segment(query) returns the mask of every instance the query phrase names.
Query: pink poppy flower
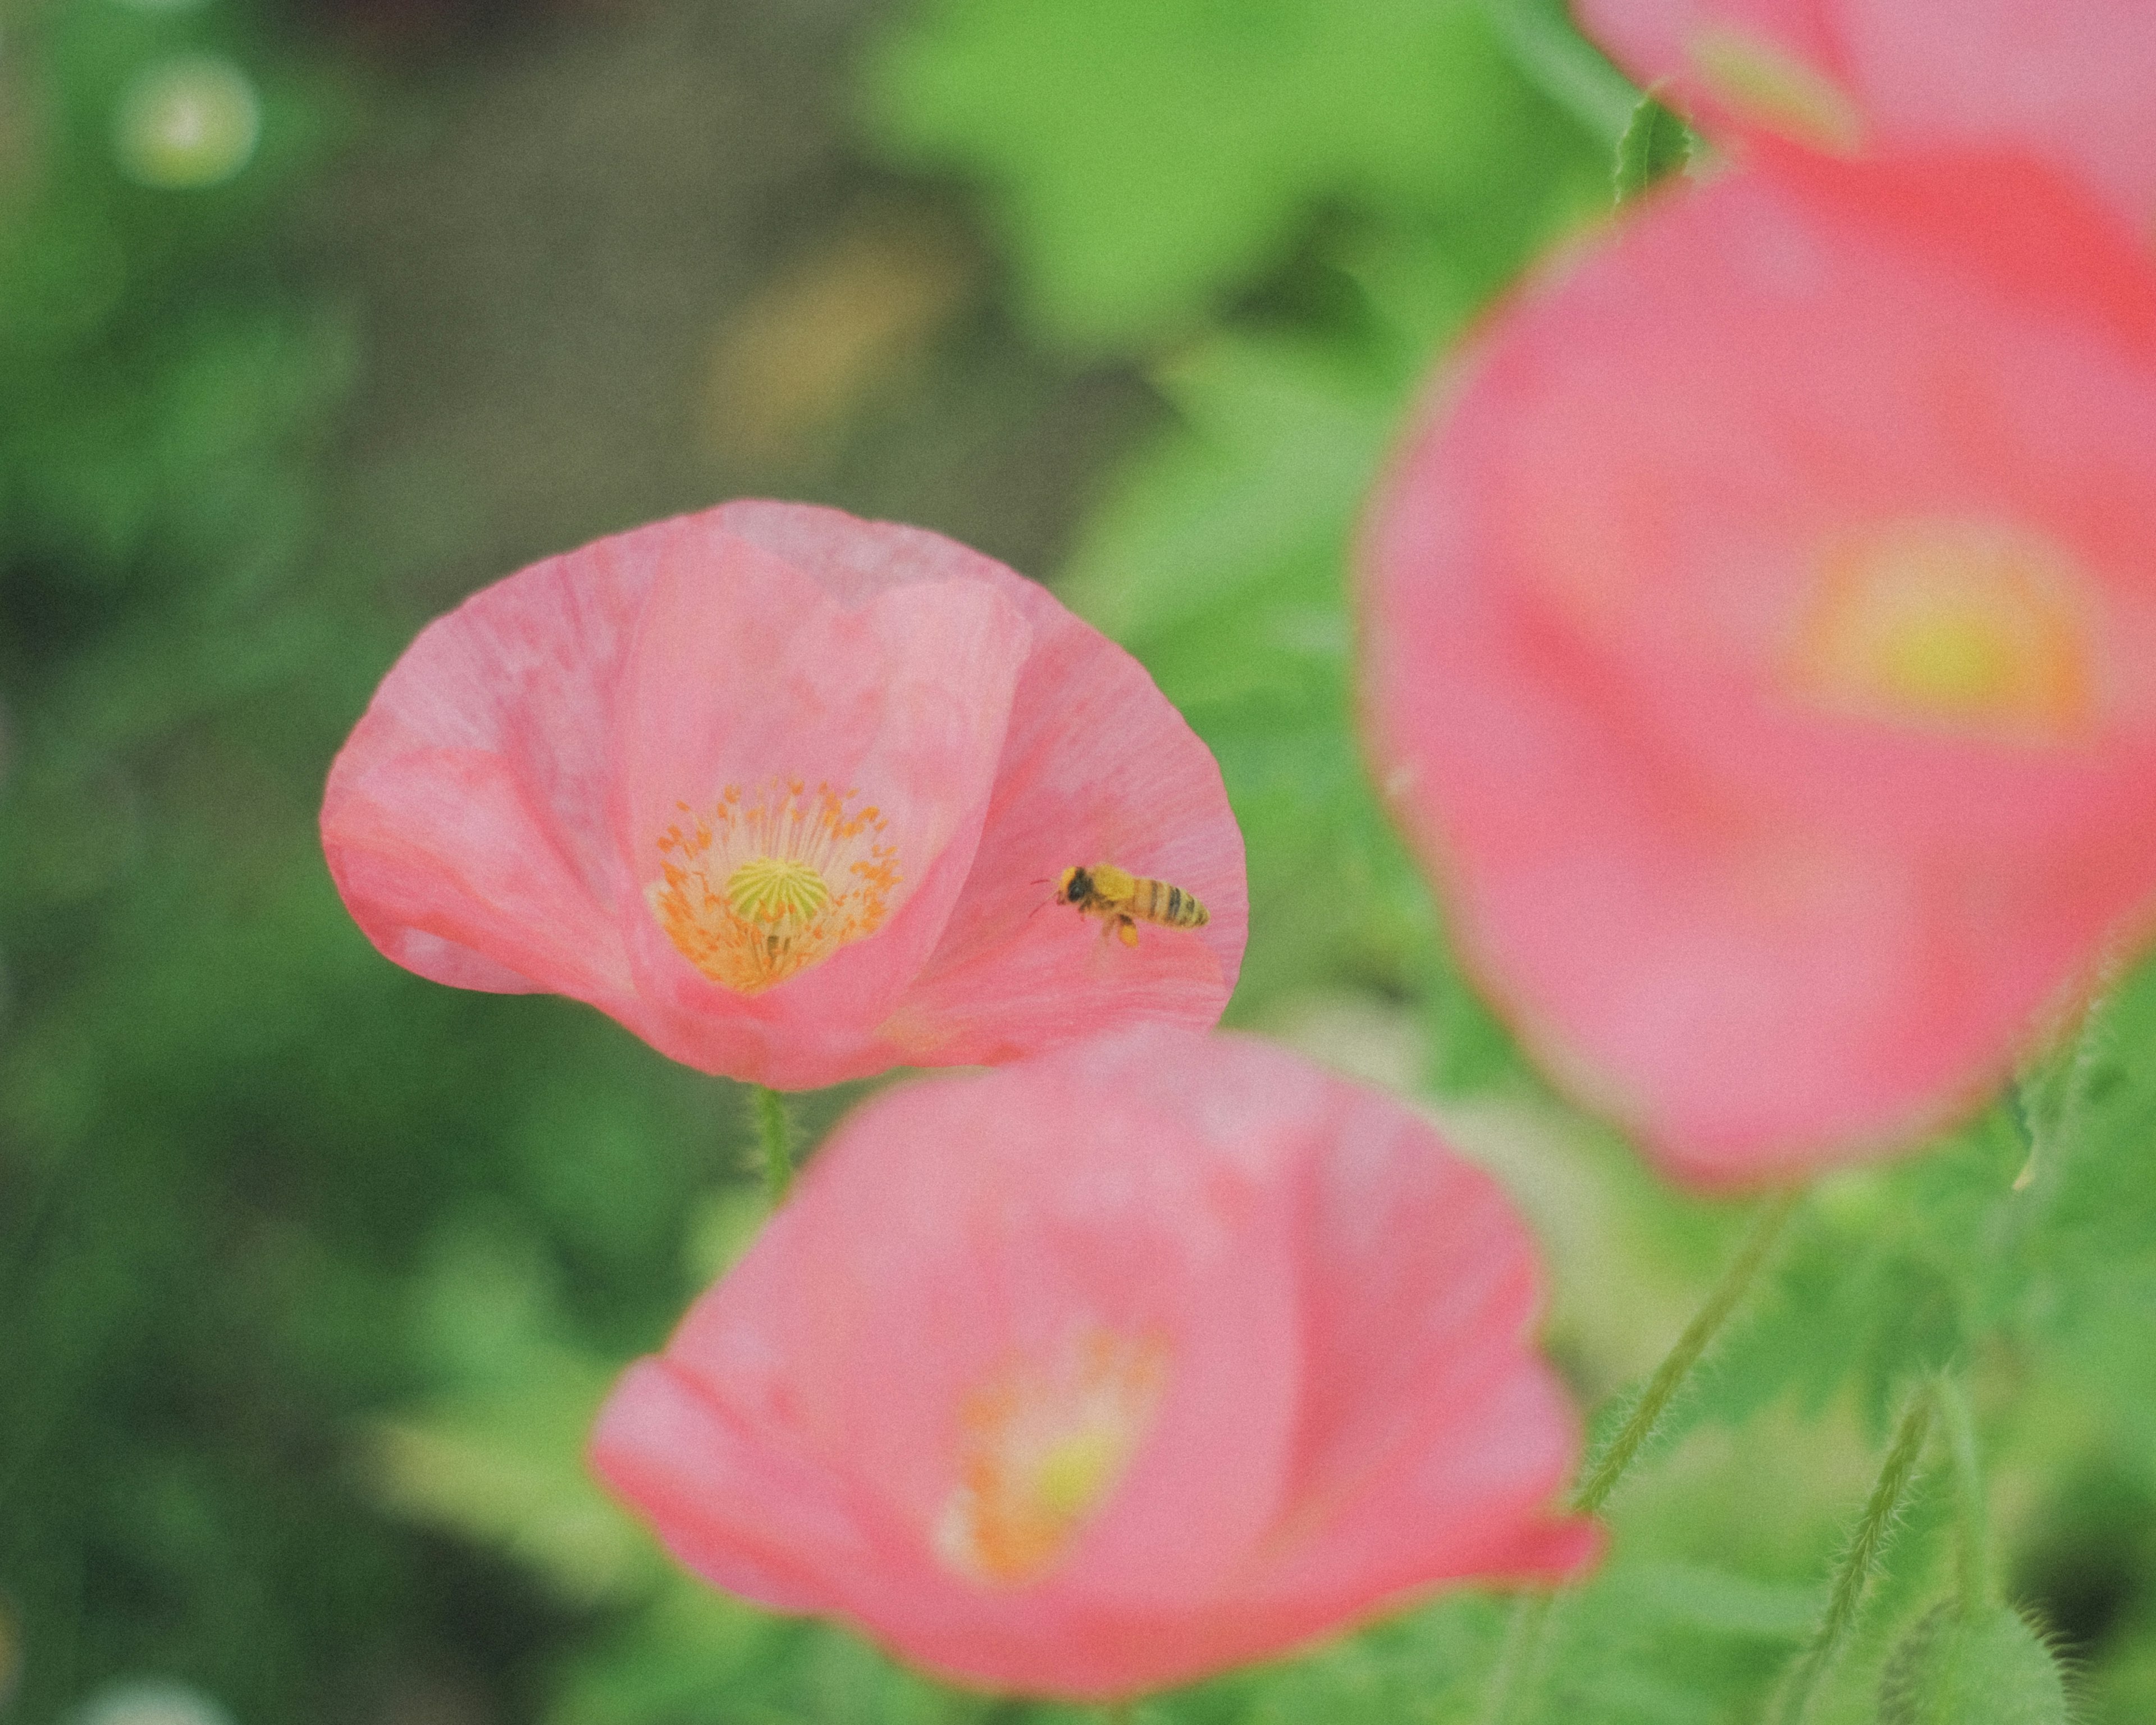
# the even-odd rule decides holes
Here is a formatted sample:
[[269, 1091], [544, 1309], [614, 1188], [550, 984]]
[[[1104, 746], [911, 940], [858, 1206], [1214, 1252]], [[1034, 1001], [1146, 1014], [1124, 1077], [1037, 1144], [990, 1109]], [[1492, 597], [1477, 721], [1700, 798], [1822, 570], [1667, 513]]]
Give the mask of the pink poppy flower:
[[1840, 147], [1994, 146], [2041, 155], [2098, 187], [2144, 235], [2156, 219], [2156, 128], [2148, 122], [2150, 92], [2156, 90], [2156, 9], [2142, 0], [1580, 0], [1579, 21], [1643, 85], [1666, 84], [1670, 100], [1712, 123], [1767, 129]]
[[[1242, 844], [1213, 759], [1134, 660], [1008, 567], [932, 533], [803, 506], [745, 501], [652, 525], [539, 563], [482, 591], [424, 631], [393, 669], [331, 769], [321, 820], [330, 868], [353, 916], [386, 956], [431, 979], [482, 990], [556, 992], [591, 1003], [687, 1065], [783, 1088], [818, 1087], [904, 1064], [996, 1063], [1133, 1018], [1211, 1025], [1233, 989], [1245, 936]], [[1055, 900], [1064, 870], [1104, 862], [1179, 886], [1210, 912], [1203, 927], [1145, 927], [1132, 942]]]
[[2047, 1008], [2071, 998], [2108, 941], [2143, 932], [2156, 896], [2156, 275], [2126, 231], [2071, 182], [2012, 158], [1836, 162], [1781, 147], [1751, 171], [1660, 203], [1493, 324], [1399, 457], [1368, 523], [1363, 600], [1363, 712], [1378, 771], [1409, 838], [1449, 892], [1460, 940], [1548, 1061], [1635, 1128], [1669, 1170], [1707, 1183], [1758, 1182], [1907, 1145], [2001, 1076]]
[[1597, 1529], [1551, 1509], [1578, 1448], [1569, 1404], [1531, 1342], [1541, 1293], [1531, 1241], [1501, 1192], [1401, 1106], [1256, 1040], [1140, 1028], [983, 1076], [921, 1081], [883, 1093], [845, 1121], [741, 1263], [694, 1306], [662, 1355], [632, 1366], [600, 1416], [593, 1450], [599, 1473], [707, 1580], [778, 1610], [842, 1616], [905, 1659], [973, 1686], [1096, 1698], [1134, 1694], [1280, 1651], [1464, 1577], [1558, 1577], [1591, 1561]]

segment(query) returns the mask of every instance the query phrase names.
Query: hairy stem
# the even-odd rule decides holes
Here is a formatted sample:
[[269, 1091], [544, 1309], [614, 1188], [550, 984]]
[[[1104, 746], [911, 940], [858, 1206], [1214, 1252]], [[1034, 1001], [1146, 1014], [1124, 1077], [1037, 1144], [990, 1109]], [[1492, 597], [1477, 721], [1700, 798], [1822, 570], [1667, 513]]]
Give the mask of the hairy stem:
[[2045, 1135], [2040, 1131], [2025, 1081], [2018, 1076], [2008, 1081], [2004, 1096], [2007, 1111], [2020, 1138], [2025, 1155], [2025, 1163], [2012, 1183], [2014, 1192], [2025, 1191], [2034, 1183], [2040, 1172], [2039, 1160], [2045, 1144]]
[[[1706, 1301], [1647, 1383], [1620, 1430], [1596, 1459], [1573, 1497], [1573, 1507], [1583, 1515], [1598, 1512], [1654, 1434], [1678, 1391], [1748, 1290], [1804, 1197], [1803, 1189], [1792, 1189], [1768, 1199], [1758, 1212], [1743, 1243]], [[1539, 1591], [1522, 1594], [1516, 1601], [1486, 1690], [1477, 1725], [1503, 1725], [1527, 1686], [1540, 1656], [1542, 1640], [1557, 1599], [1555, 1593]]]
[[1593, 136], [1613, 148], [1625, 132], [1640, 97], [1630, 81], [1569, 24], [1560, 5], [1548, 0], [1484, 0], [1485, 11], [1513, 64], [1524, 76]]
[[793, 1127], [786, 1101], [779, 1092], [759, 1085], [748, 1086], [750, 1104], [761, 1148], [762, 1169], [767, 1195], [773, 1209], [785, 1202], [793, 1176]]
[[1903, 1416], [1870, 1499], [1834, 1576], [1828, 1606], [1810, 1645], [1797, 1657], [1768, 1705], [1766, 1725], [1801, 1725], [1819, 1680], [1832, 1665], [1855, 1622], [1863, 1599], [1898, 1520], [1907, 1494], [1917, 1472], [1939, 1401], [1929, 1386], [1914, 1396]]
[[1712, 1293], [1641, 1391], [1625, 1423], [1594, 1462], [1573, 1497], [1573, 1507], [1584, 1515], [1599, 1510], [1654, 1434], [1674, 1397], [1748, 1289], [1803, 1199], [1803, 1189], [1790, 1189], [1767, 1200], [1758, 1213], [1748, 1235]]
[[1955, 1512], [1958, 1604], [1963, 1616], [1974, 1619], [1993, 1604], [1989, 1559], [1989, 1533], [1985, 1490], [1971, 1417], [1965, 1396], [1952, 1376], [1942, 1373], [1933, 1386], [1938, 1415], [1952, 1466]]
[[2010, 1111], [2028, 1149], [2027, 1160], [2012, 1185], [2016, 1194], [2056, 1183], [2055, 1171], [2061, 1155], [2073, 1140], [2092, 1072], [2112, 1036], [2107, 1011], [2114, 996], [2116, 963], [2108, 961], [2103, 968], [2103, 989], [2090, 997], [2071, 1036], [2064, 1072], [2060, 1077], [2048, 1119], [2040, 1119], [2020, 1076], [2010, 1081], [2007, 1096]]
[[1523, 1593], [1515, 1599], [1496, 1661], [1486, 1688], [1476, 1725], [1502, 1725], [1527, 1687], [1538, 1659], [1543, 1634], [1555, 1602], [1555, 1594], [1546, 1590]]

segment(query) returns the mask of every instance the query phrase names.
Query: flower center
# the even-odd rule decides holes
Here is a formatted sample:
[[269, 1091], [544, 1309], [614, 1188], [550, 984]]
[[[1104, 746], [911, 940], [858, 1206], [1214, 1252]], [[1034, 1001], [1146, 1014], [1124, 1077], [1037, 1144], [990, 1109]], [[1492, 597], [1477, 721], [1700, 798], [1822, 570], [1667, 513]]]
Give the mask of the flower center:
[[2088, 584], [2053, 547], [1972, 521], [1902, 522], [1868, 536], [1829, 560], [1793, 657], [1794, 680], [1805, 693], [1829, 706], [1917, 726], [2023, 742], [2061, 742], [2088, 728], [2095, 701], [2092, 634], [2076, 597]]
[[855, 809], [859, 791], [834, 792], [828, 783], [808, 790], [800, 779], [777, 779], [747, 793], [729, 784], [708, 813], [679, 805], [684, 818], [658, 838], [662, 877], [645, 889], [653, 913], [677, 949], [708, 978], [739, 993], [753, 994], [783, 981], [880, 928], [899, 880], [896, 847], [880, 842], [887, 824], [875, 806]]
[[1060, 1561], [1076, 1533], [1098, 1511], [1119, 1481], [1155, 1409], [1166, 1368], [1163, 1346], [1093, 1329], [1050, 1373], [1024, 1364], [999, 1374], [969, 1394], [963, 1406], [957, 1483], [935, 1530], [935, 1549], [951, 1569], [977, 1581], [1008, 1587], [1039, 1579]]

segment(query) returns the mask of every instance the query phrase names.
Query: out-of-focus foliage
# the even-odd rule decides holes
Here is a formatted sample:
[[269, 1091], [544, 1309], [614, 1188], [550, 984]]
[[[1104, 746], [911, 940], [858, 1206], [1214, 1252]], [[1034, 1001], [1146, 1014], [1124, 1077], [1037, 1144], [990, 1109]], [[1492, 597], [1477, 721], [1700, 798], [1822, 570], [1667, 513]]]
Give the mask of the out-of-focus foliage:
[[1548, 105], [1508, 65], [1477, 0], [1112, 0], [1081, 7], [1039, 6], [1013, 0], [930, 0], [868, 62], [871, 126], [905, 160], [982, 182], [1002, 223], [1027, 305], [1050, 333], [1079, 342], [1147, 348], [1183, 333], [1288, 261], [1315, 210], [1336, 208], [1388, 224], [1440, 227], [1453, 265], [1486, 280], [1518, 264], [1522, 223], [1534, 224], [1573, 157]]
[[1982, 1721], [1986, 1725], [2065, 1725], [2069, 1712], [2058, 1666], [2041, 1638], [2019, 1614], [1998, 1605], [1980, 1615], [1965, 1617], [1950, 1606], [1936, 1609], [1895, 1649], [1881, 1681], [1880, 1725], [1949, 1725], [1949, 1722]]
[[[1703, 1276], [1731, 1242], [1731, 1219], [1639, 1178], [1607, 1135], [1543, 1106], [1535, 1081], [1447, 956], [1424, 886], [1403, 860], [1358, 768], [1347, 670], [1355, 513], [1401, 418], [1442, 347], [1558, 228], [1634, 196], [1691, 157], [1684, 129], [1642, 102], [1621, 141], [1592, 134], [1534, 96], [1476, 19], [1449, 18], [1476, 47], [1472, 127], [1512, 164], [1505, 178], [1428, 177], [1421, 199], [1389, 201], [1322, 149], [1304, 156], [1305, 174], [1217, 201], [1182, 273], [1132, 253], [1156, 183], [1235, 179], [1206, 146], [1134, 166], [1158, 139], [1140, 91], [1201, 55], [1199, 19], [1225, 30], [1226, 13], [1192, 7], [1038, 60], [1035, 10], [952, 0], [928, 6], [873, 70], [886, 135], [984, 183], [1030, 303], [1050, 332], [1173, 353], [1153, 370], [1174, 422], [1134, 455], [1094, 514], [1065, 572], [1065, 596], [1138, 653], [1219, 754], [1250, 848], [1253, 936], [1237, 1014], [1260, 1025], [1307, 1025], [1301, 998], [1377, 997], [1421, 1025], [1422, 1080], [1475, 1106], [1456, 1117], [1463, 1141], [1491, 1158], [1541, 1223], [1558, 1279], [1555, 1340], [1593, 1392], [1645, 1367], [1638, 1328], [1660, 1314], [1666, 1343], [1689, 1303], [1666, 1287], [1671, 1263]], [[2071, 1495], [2079, 1473], [2149, 1510], [2149, 1266], [2156, 1263], [2156, 1171], [2140, 1152], [2156, 1112], [2135, 1059], [2156, 986], [2138, 972], [2015, 1091], [1924, 1158], [1830, 1180], [1809, 1205], [1764, 1291], [1614, 1514], [1618, 1543], [1604, 1575], [1562, 1609], [1539, 1691], [1548, 1717], [1702, 1722], [1750, 1716], [1817, 1618], [1834, 1546], [1861, 1503], [1891, 1407], [1941, 1366], [1973, 1374], [2003, 1476]], [[1341, 1669], [1336, 1653], [1250, 1690], [1249, 1717], [1471, 1717], [1496, 1646], [1486, 1605], [1464, 1599], [1354, 1644], [1366, 1692], [1313, 1694]], [[1945, 1587], [1944, 1493], [1926, 1482], [1854, 1644], [1823, 1683], [1813, 1717], [1870, 1719], [1887, 1651]], [[2009, 1525], [2017, 1585], [2114, 1637], [2084, 1686], [2100, 1717], [2124, 1719], [2149, 1659], [2128, 1625], [2066, 1582], [2045, 1526], [2060, 1506], [2025, 1502]], [[2102, 1588], [2148, 1574], [2143, 1542], [2088, 1557]], [[1382, 1645], [1441, 1647], [1441, 1675], [1379, 1656]], [[1238, 123], [1270, 138], [1297, 122], [1286, 102]], [[1299, 8], [1266, 8], [1260, 43], [1291, 34]], [[1214, 86], [1191, 69], [1176, 87], [1202, 113]], [[1404, 59], [1389, 9], [1369, 29]], [[1126, 69], [1151, 30], [1155, 70]], [[1211, 1717], [1197, 1697], [1163, 1714]]]
[[[1087, 1711], [961, 1697], [900, 1671], [844, 1630], [773, 1619], [687, 1579], [585, 1477], [583, 1428], [615, 1368], [650, 1345], [761, 1220], [733, 1099], [574, 1007], [437, 989], [380, 961], [336, 904], [311, 833], [322, 768], [407, 631], [366, 552], [325, 529], [343, 403], [367, 361], [337, 293], [296, 266], [286, 225], [384, 93], [234, 0], [187, 7], [44, 0], [0, 47], [0, 691], [8, 727], [0, 840], [0, 1715], [44, 1725], [120, 1678], [182, 1679], [257, 1725], [292, 1718], [648, 1725], [1085, 1719]], [[1444, 944], [1439, 912], [1380, 815], [1353, 738], [1348, 575], [1360, 500], [1439, 355], [1545, 246], [1676, 163], [1676, 141], [1649, 109], [1619, 160], [1616, 128], [1582, 126], [1517, 68], [1521, 39], [1469, 0], [914, 1], [892, 8], [860, 67], [870, 131], [894, 159], [963, 177], [1043, 338], [1142, 358], [1158, 420], [1110, 470], [1060, 574], [1065, 596], [1143, 658], [1219, 754], [1250, 845], [1253, 938], [1235, 1017], [1435, 1096], [1455, 1136], [1515, 1187], [1553, 1266], [1552, 1345], [1590, 1401], [1639, 1377], [1673, 1337], [1743, 1227], [1737, 1207], [1678, 1198], [1543, 1088]], [[1926, 1157], [1829, 1180], [1802, 1211], [1768, 1284], [1613, 1507], [1609, 1563], [1558, 1608], [1522, 1717], [1676, 1725], [1749, 1718], [1819, 1619], [1835, 1552], [1869, 1491], [1894, 1408], [1941, 1364], [1967, 1378], [1993, 1481], [2005, 1589], [2079, 1661], [2082, 1717], [2127, 1725], [2156, 1715], [2156, 970], [2142, 967], [1999, 1101]], [[1142, 1704], [1145, 1725], [1473, 1719], [1506, 1628], [1502, 1599], [1460, 1595], [1301, 1658]], [[1874, 1719], [1888, 1661], [1951, 1591], [1950, 1494], [1929, 1470], [1812, 1719]], [[118, 132], [157, 68], [211, 59], [245, 79], [259, 132], [225, 178], [153, 168]]]
[[[672, 1245], [687, 1185], [734, 1153], [709, 1088], [553, 1004], [529, 1003], [513, 1024], [384, 965], [357, 938], [321, 868], [312, 818], [326, 758], [398, 643], [373, 612], [364, 571], [321, 534], [325, 473], [355, 355], [336, 300], [305, 287], [282, 223], [355, 116], [362, 87], [284, 29], [237, 5], [182, 8], [53, 0], [10, 21], [0, 67], [0, 677], [7, 770], [0, 791], [0, 945], [7, 983], [0, 1053], [0, 1613], [19, 1717], [49, 1721], [113, 1679], [146, 1674], [186, 1679], [243, 1721], [378, 1716], [441, 1675], [498, 1684], [535, 1629], [560, 1617], [500, 1559], [385, 1517], [353, 1465], [353, 1422], [456, 1371], [429, 1358], [409, 1281], [446, 1219], [503, 1213], [573, 1274], [578, 1320], [615, 1348], [651, 1333], [689, 1289]], [[215, 184], [171, 172], [148, 185], [125, 131], [146, 77], [165, 100], [206, 65], [220, 68], [204, 100], [253, 92], [259, 136]], [[162, 136], [167, 153], [216, 136], [217, 115], [182, 113]]]

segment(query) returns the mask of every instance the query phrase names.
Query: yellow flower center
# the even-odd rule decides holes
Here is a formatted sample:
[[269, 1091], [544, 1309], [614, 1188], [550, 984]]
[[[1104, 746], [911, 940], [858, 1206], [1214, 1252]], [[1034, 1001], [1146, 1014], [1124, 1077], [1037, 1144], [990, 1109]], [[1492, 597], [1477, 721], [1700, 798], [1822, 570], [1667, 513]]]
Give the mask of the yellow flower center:
[[957, 1481], [934, 1532], [937, 1553], [956, 1573], [991, 1585], [1015, 1586], [1037, 1579], [1052, 1569], [1118, 1483], [1154, 1411], [1165, 1373], [1165, 1352], [1158, 1343], [1137, 1342], [1097, 1330], [1087, 1332], [1055, 1370], [1019, 1366], [1001, 1373], [969, 1395], [962, 1410]]
[[2092, 633], [2077, 599], [2088, 583], [2054, 547], [1973, 521], [1902, 522], [1869, 536], [1829, 560], [1798, 642], [1792, 670], [1799, 689], [1825, 705], [1917, 726], [2024, 742], [2062, 742], [2089, 728], [2096, 699]]
[[876, 932], [887, 914], [890, 894], [900, 881], [896, 847], [880, 842], [887, 823], [874, 806], [855, 809], [859, 791], [834, 792], [828, 783], [808, 790], [801, 780], [776, 780], [748, 793], [730, 784], [707, 813], [679, 804], [683, 819], [659, 837], [662, 876], [645, 890], [653, 913], [677, 949], [708, 978], [739, 993], [753, 994], [796, 975], [849, 942]]

